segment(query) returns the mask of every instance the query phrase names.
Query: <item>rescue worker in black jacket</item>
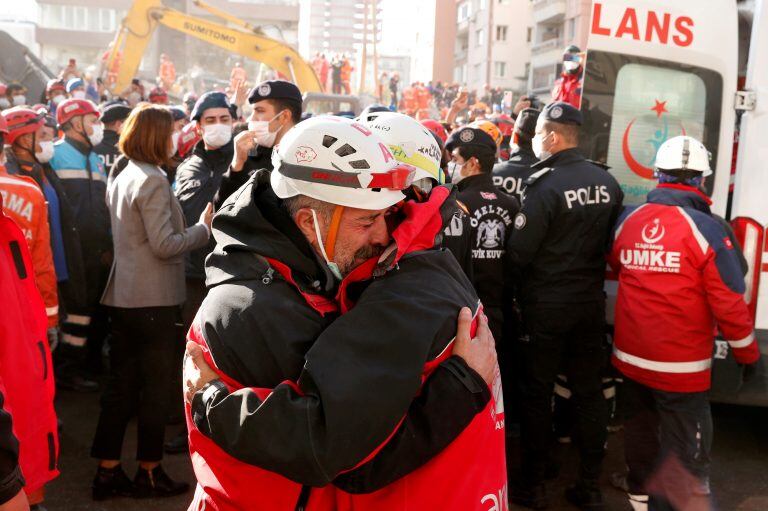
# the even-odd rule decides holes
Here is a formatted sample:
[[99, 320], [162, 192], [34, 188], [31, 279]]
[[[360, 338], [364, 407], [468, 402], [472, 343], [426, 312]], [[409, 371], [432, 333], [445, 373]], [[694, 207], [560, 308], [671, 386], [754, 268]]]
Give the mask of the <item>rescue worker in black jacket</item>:
[[101, 120], [104, 124], [104, 135], [102, 141], [92, 149], [97, 153], [103, 164], [108, 176], [112, 177], [112, 170], [121, 153], [118, 147], [118, 143], [123, 124], [131, 112], [131, 108], [124, 102], [120, 100], [114, 100], [104, 104], [100, 109], [102, 114]]
[[25, 511], [29, 509], [26, 496], [23, 489], [25, 482], [19, 466], [19, 443], [13, 432], [11, 415], [3, 409], [4, 397], [0, 392], [0, 511]]
[[282, 80], [269, 80], [258, 85], [249, 92], [248, 101], [252, 106], [252, 113], [248, 120], [248, 130], [236, 135], [234, 143], [234, 155], [229, 168], [224, 175], [220, 189], [214, 203], [217, 208], [235, 191], [246, 182], [255, 171], [263, 169], [272, 171], [272, 149], [282, 138], [287, 131], [300, 122], [302, 111], [302, 96], [297, 86], [290, 82]]
[[505, 275], [505, 253], [507, 240], [512, 230], [513, 221], [520, 208], [519, 200], [501, 191], [494, 185], [492, 173], [497, 147], [495, 141], [480, 128], [466, 127], [452, 133], [445, 145], [451, 148], [452, 156], [453, 178], [459, 191], [457, 199], [468, 208], [470, 218], [473, 280], [479, 296], [484, 305], [495, 339], [501, 340], [504, 317], [503, 311]]
[[598, 485], [603, 455], [608, 417], [601, 386], [601, 373], [605, 358], [605, 298], [603, 288], [606, 263], [605, 254], [611, 230], [621, 210], [623, 194], [616, 180], [604, 169], [586, 160], [577, 149], [579, 128], [582, 123], [581, 113], [569, 104], [558, 102], [547, 106], [539, 117], [532, 147], [541, 161], [533, 167], [537, 170], [528, 178], [522, 209], [514, 221], [514, 230], [508, 241], [507, 252], [520, 281], [519, 295], [526, 335], [523, 339], [522, 412], [523, 480], [510, 492], [512, 502], [536, 509], [543, 509], [548, 504], [544, 484], [552, 431], [551, 401], [555, 378], [562, 366], [571, 386], [581, 461], [577, 483], [566, 491], [567, 499], [581, 509], [603, 509], [602, 495]]
[[540, 111], [532, 108], [526, 108], [520, 112], [515, 122], [512, 140], [514, 149], [506, 162], [496, 164], [493, 169], [493, 182], [497, 187], [514, 196], [522, 202], [525, 187], [524, 183], [535, 171], [532, 166], [539, 161], [533, 152], [531, 142], [534, 136], [536, 124]]
[[[229, 101], [225, 93], [213, 91], [201, 95], [195, 105], [190, 118], [197, 123], [197, 130], [203, 138], [195, 147], [192, 153], [176, 170], [176, 183], [175, 192], [184, 213], [187, 225], [194, 225], [209, 203], [213, 202], [221, 184], [223, 176], [232, 160], [234, 152], [232, 138], [233, 121]], [[186, 256], [185, 266], [187, 299], [182, 314], [185, 332], [205, 295], [205, 277], [204, 264], [206, 256], [212, 251], [215, 244], [212, 238], [206, 246], [189, 252]]]

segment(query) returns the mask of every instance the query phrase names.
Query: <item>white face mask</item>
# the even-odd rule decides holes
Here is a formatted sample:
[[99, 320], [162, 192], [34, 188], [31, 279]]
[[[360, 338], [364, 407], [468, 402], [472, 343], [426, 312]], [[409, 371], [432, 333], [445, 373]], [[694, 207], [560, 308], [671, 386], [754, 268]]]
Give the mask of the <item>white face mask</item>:
[[45, 163], [50, 161], [54, 154], [54, 145], [53, 141], [40, 141], [39, 144], [41, 149], [39, 152], [35, 152], [35, 156], [36, 160], [40, 163]]
[[571, 61], [567, 61], [563, 62], [563, 67], [565, 71], [569, 73], [573, 73], [579, 68], [580, 64], [579, 62]]
[[81, 90], [77, 90], [72, 92], [72, 97], [75, 99], [85, 99], [86, 95], [85, 91]]
[[321, 234], [317, 215], [315, 210], [311, 208], [314, 224], [315, 232], [317, 239], [318, 244], [320, 248], [321, 253], [328, 267], [331, 272], [339, 281], [343, 280], [343, 276], [337, 264], [334, 262], [329, 261], [324, 245]]
[[178, 144], [181, 133], [177, 131], [174, 131], [171, 137], [172, 147], [170, 154], [171, 157], [175, 155], [178, 150]]
[[451, 183], [457, 183], [463, 179], [461, 172], [462, 169], [467, 162], [460, 164], [455, 161], [448, 162], [448, 171], [451, 178]]
[[264, 147], [271, 148], [274, 146], [277, 135], [282, 128], [282, 125], [277, 131], [273, 132], [269, 131], [269, 124], [281, 115], [282, 111], [269, 121], [248, 121], [248, 130], [255, 133], [255, 140], [257, 144]]
[[58, 94], [60, 95], [55, 96], [52, 98], [52, 102], [56, 105], [60, 104], [65, 98], [66, 97], [62, 94]]
[[552, 153], [543, 149], [543, 145], [544, 141], [549, 137], [549, 134], [543, 136], [540, 134], [536, 134], [532, 140], [532, 149], [536, 157], [540, 160], [544, 160], [549, 158], [552, 154]]
[[223, 146], [231, 140], [232, 134], [232, 129], [231, 125], [225, 124], [213, 124], [211, 125], [207, 125], [203, 127], [203, 133], [202, 137], [206, 145], [215, 149]]
[[0, 97], [0, 109], [5, 109], [11, 106], [10, 105], [10, 104], [6, 97]]
[[26, 104], [26, 96], [24, 95], [17, 95], [13, 96], [13, 104], [16, 106], [21, 106]]
[[101, 122], [91, 125], [92, 133], [88, 137], [89, 141], [93, 147], [101, 143], [103, 139], [104, 126]]

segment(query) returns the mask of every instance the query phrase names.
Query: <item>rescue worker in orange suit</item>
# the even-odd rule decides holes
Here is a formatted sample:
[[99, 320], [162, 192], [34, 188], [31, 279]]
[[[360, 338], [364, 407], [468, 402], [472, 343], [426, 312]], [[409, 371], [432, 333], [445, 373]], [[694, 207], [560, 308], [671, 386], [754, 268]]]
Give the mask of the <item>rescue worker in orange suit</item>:
[[160, 58], [160, 64], [158, 74], [158, 78], [162, 86], [165, 90], [169, 90], [176, 81], [176, 71], [175, 66], [167, 54], [163, 53]]
[[[211, 288], [189, 333], [188, 351], [196, 369], [190, 367], [188, 384], [190, 443], [199, 485], [191, 509], [212, 506], [220, 510], [399, 510], [412, 507], [457, 510], [475, 509], [479, 502], [503, 498], [505, 486], [503, 409], [494, 355], [476, 368], [462, 347], [467, 336], [463, 326], [454, 345], [456, 313], [464, 303], [476, 303], [475, 291], [450, 252], [432, 249], [443, 228], [449, 188], [435, 187], [426, 202], [405, 201], [396, 212], [388, 207], [401, 201], [416, 171], [396, 161], [383, 142], [364, 126], [353, 121], [320, 117], [303, 121], [286, 134], [274, 154], [275, 170], [257, 173], [221, 207], [214, 232], [219, 242], [207, 266]], [[474, 344], [484, 352], [493, 342], [490, 335]], [[232, 269], [249, 267], [232, 280]], [[461, 317], [461, 325], [472, 315], [466, 308]], [[480, 331], [488, 328], [481, 316]], [[472, 470], [455, 470], [460, 464]]]
[[[58, 476], [58, 442], [57, 419], [53, 404], [55, 388], [50, 351], [46, 336], [48, 322], [43, 301], [32, 277], [34, 273], [33, 256], [27, 246], [28, 238], [16, 224], [12, 218], [21, 218], [25, 229], [34, 229], [33, 235], [46, 236], [47, 225], [36, 219], [40, 212], [45, 212], [42, 196], [35, 184], [18, 177], [9, 178], [5, 172], [4, 155], [0, 153], [0, 181], [3, 192], [0, 196], [0, 316], [0, 386], [6, 397], [5, 407], [13, 416], [13, 430], [19, 442], [19, 464], [26, 484], [24, 490], [31, 505], [38, 506], [44, 500], [44, 485]], [[23, 204], [23, 211], [30, 211], [38, 224], [30, 224], [23, 214], [6, 215], [11, 200], [15, 203], [14, 209]], [[0, 145], [8, 134], [4, 118], [0, 115]]]
[[[43, 298], [48, 319], [48, 328], [54, 331], [58, 324], [58, 303], [57, 282], [51, 247], [47, 207], [45, 197], [34, 180], [28, 177], [9, 174], [4, 164], [0, 171], [0, 193], [4, 198], [6, 214], [14, 220], [25, 235], [32, 257], [36, 285]], [[26, 107], [14, 107], [3, 112], [2, 116], [6, 127], [5, 141], [27, 152], [40, 154], [44, 151], [43, 147], [48, 149], [48, 153], [52, 153], [52, 141], [42, 142], [36, 134], [43, 127], [45, 112], [37, 113]]]
[[345, 55], [342, 60], [341, 67], [341, 82], [344, 90], [344, 94], [351, 95], [351, 74], [354, 69], [349, 58]]
[[402, 95], [402, 106], [406, 114], [413, 116], [417, 109], [418, 104], [417, 95], [415, 84], [412, 85], [404, 89]]
[[614, 343], [612, 363], [624, 376], [622, 396], [628, 417], [625, 423], [625, 455], [629, 470], [627, 482], [630, 502], [636, 511], [667, 511], [689, 509], [712, 509], [709, 481], [713, 427], [708, 395], [711, 383], [711, 367], [714, 345], [713, 324], [717, 324], [736, 363], [742, 367], [744, 381], [754, 375], [760, 357], [751, 315], [744, 300], [745, 284], [736, 247], [731, 242], [728, 233], [710, 211], [711, 200], [699, 190], [704, 179], [711, 174], [708, 150], [697, 140], [684, 135], [667, 140], [659, 149], [655, 161], [660, 185], [649, 193], [645, 204], [625, 209], [616, 226], [609, 261], [618, 276]]
[[583, 79], [583, 67], [584, 55], [578, 47], [574, 45], [570, 45], [565, 50], [563, 56], [563, 68], [561, 76], [557, 79], [551, 93], [551, 97], [553, 102], [563, 101], [578, 109], [580, 108], [581, 102]]

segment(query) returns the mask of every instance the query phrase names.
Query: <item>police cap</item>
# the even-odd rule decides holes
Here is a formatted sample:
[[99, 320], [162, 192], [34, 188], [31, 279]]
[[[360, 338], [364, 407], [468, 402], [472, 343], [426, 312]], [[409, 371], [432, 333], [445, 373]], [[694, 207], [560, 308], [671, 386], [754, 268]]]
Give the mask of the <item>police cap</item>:
[[268, 99], [278, 99], [295, 101], [300, 104], [302, 103], [302, 96], [298, 87], [293, 83], [283, 80], [269, 80], [263, 82], [256, 86], [250, 91], [248, 99], [249, 103], [253, 104], [260, 101]]
[[486, 148], [495, 153], [497, 149], [497, 145], [491, 136], [480, 128], [466, 126], [451, 133], [445, 144], [446, 149], [450, 152], [459, 147], [466, 146], [473, 146]]
[[199, 121], [204, 111], [213, 108], [225, 108], [229, 110], [231, 105], [227, 96], [223, 92], [215, 91], [211, 91], [200, 96], [196, 102], [191, 112], [190, 119], [195, 121]]
[[544, 119], [551, 122], [581, 126], [583, 122], [582, 115], [580, 111], [568, 103], [564, 102], [554, 102], [545, 107], [541, 115], [543, 115]]
[[105, 124], [111, 123], [117, 121], [123, 121], [128, 117], [132, 109], [125, 103], [119, 100], [113, 100], [102, 105], [100, 109], [102, 114], [101, 119]]

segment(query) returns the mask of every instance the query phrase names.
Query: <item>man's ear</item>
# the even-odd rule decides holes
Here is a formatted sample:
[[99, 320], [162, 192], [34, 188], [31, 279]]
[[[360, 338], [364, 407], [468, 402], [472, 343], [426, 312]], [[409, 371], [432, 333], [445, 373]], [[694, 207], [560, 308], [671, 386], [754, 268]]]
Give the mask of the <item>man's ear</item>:
[[293, 220], [302, 233], [313, 246], [317, 246], [318, 243], [314, 220], [311, 209], [307, 208], [301, 208], [294, 216]]

